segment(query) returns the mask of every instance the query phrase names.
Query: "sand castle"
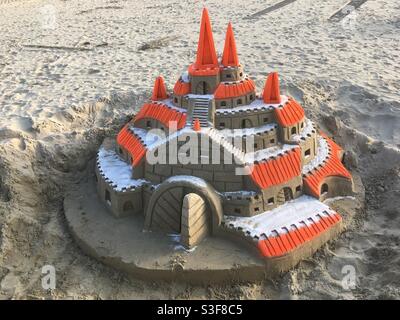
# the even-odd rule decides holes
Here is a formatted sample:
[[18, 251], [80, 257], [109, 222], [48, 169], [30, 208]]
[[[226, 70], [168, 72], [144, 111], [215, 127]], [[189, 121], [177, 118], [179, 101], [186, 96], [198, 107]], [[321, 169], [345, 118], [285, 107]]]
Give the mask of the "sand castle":
[[340, 231], [342, 216], [322, 202], [327, 198], [352, 194], [353, 184], [351, 175], [342, 164], [343, 151], [335, 142], [319, 131], [314, 123], [306, 118], [302, 106], [292, 98], [281, 94], [277, 72], [269, 74], [261, 94], [257, 94], [255, 85], [239, 62], [232, 25], [228, 25], [222, 58], [218, 60], [208, 13], [205, 8], [202, 16], [196, 60], [176, 82], [172, 92], [168, 91], [162, 77], [157, 77], [150, 101], [146, 102], [132, 120], [123, 127], [115, 140], [104, 143], [97, 155], [96, 175], [98, 195], [116, 219], [132, 215], [144, 215], [143, 229], [158, 233], [176, 234], [185, 248], [200, 246], [207, 237], [223, 237], [246, 245], [243, 249], [254, 248], [267, 264], [278, 260], [280, 270], [286, 269], [316, 249]]

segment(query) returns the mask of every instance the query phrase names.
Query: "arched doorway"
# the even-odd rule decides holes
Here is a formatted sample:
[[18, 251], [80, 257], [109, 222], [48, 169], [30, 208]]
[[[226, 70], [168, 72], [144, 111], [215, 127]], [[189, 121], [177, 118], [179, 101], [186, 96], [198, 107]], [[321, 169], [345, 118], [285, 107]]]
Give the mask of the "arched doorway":
[[252, 123], [250, 119], [242, 119], [241, 127], [244, 128], [249, 128], [253, 127]]
[[202, 81], [198, 83], [196, 89], [196, 94], [201, 94], [201, 95], [210, 93], [210, 87], [208, 83], [204, 81]]
[[284, 203], [293, 199], [293, 193], [291, 188], [289, 187], [283, 187], [278, 193], [277, 197], [277, 201], [278, 205], [280, 205]]
[[321, 190], [321, 195], [328, 193], [329, 190], [328, 185], [329, 184], [324, 183], [323, 185], [322, 183]]
[[197, 177], [179, 176], [175, 176], [166, 180], [156, 189], [151, 197], [147, 206], [145, 220], [145, 228], [151, 230], [159, 230], [166, 233], [180, 234], [181, 238], [181, 243], [187, 247], [191, 247], [199, 243], [208, 234], [214, 233], [221, 222], [223, 214], [222, 205], [220, 198], [213, 187], [204, 180]]

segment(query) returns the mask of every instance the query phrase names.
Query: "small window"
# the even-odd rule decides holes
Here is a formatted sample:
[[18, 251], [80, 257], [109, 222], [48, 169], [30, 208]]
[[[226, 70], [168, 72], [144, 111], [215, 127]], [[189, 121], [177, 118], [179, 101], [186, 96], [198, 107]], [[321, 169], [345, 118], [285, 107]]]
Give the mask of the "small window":
[[250, 98], [251, 101], [254, 100], [254, 97], [251, 93]]
[[300, 192], [301, 190], [301, 186], [300, 185], [296, 187], [296, 192]]
[[311, 153], [310, 149], [307, 149], [305, 152], [305, 157], [309, 157]]
[[269, 120], [269, 118], [265, 117], [263, 119], [264, 124], [265, 122], [266, 124]]
[[257, 212], [259, 211], [259, 207], [254, 208], [254, 211]]
[[270, 143], [273, 144], [275, 143], [275, 139], [270, 139]]
[[224, 122], [220, 122], [219, 126], [221, 129], [225, 128], [225, 123]]
[[243, 99], [238, 99], [237, 102], [238, 105], [241, 105], [243, 103], [242, 100]]
[[226, 105], [226, 101], [221, 101], [221, 106], [225, 107]]
[[107, 190], [105, 190], [105, 199], [108, 204], [111, 205], [111, 196], [109, 191]]
[[297, 133], [296, 127], [293, 127], [291, 130], [291, 134], [293, 135]]
[[258, 145], [257, 143], [254, 143], [254, 149], [257, 149]]
[[125, 202], [123, 206], [123, 210], [124, 212], [131, 211], [133, 209], [133, 205], [131, 201], [126, 201], [128, 202]]
[[147, 128], [151, 128], [151, 121], [150, 120], [146, 122], [146, 124]]
[[328, 186], [325, 182], [321, 187], [321, 195], [324, 194], [326, 194], [328, 191]]
[[269, 205], [274, 204], [274, 198], [273, 197], [268, 199], [268, 204], [271, 204]]
[[232, 75], [230, 74], [226, 74], [226, 78], [232, 78]]
[[175, 103], [178, 103], [178, 98], [175, 97], [174, 100]]
[[121, 147], [119, 147], [118, 152], [119, 150], [119, 154], [123, 154], [123, 151]]
[[241, 213], [241, 209], [239, 208], [235, 208], [234, 211], [235, 213], [240, 214]]

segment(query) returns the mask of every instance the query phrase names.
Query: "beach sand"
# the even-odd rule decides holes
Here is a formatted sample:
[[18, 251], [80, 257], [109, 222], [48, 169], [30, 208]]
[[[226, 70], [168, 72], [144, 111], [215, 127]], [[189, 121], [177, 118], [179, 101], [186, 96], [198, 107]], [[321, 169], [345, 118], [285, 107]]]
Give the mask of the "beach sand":
[[[400, 298], [400, 75], [400, 3], [388, 0], [368, 1], [349, 18], [341, 22], [329, 22], [328, 18], [347, 1], [321, 1], [299, 0], [274, 12], [251, 19], [244, 18], [276, 2], [251, 0], [185, 1], [170, 0], [162, 1], [75, 1], [16, 1], [0, 0], [0, 298], [26, 299], [60, 298], [88, 299], [153, 298], [193, 299], [197, 298], [286, 299], [353, 299]], [[179, 76], [195, 58], [202, 4], [207, 4], [212, 21], [217, 51], [222, 52], [227, 23], [232, 20], [241, 63], [261, 92], [267, 72], [276, 71], [280, 73], [283, 94], [289, 94], [302, 103], [308, 117], [314, 120], [346, 149], [346, 164], [363, 179], [366, 197], [365, 210], [358, 214], [346, 232], [291, 271], [278, 278], [259, 283], [218, 286], [191, 286], [180, 283], [151, 283], [129, 278], [87, 257], [75, 244], [66, 228], [62, 205], [65, 189], [85, 179], [96, 152], [104, 137], [113, 135], [138, 109], [143, 101], [150, 96], [155, 77], [162, 73], [170, 90]], [[57, 285], [54, 291], [42, 290], [41, 271], [44, 264], [56, 267]], [[348, 264], [356, 270], [356, 288], [348, 290], [342, 287], [343, 269]]]

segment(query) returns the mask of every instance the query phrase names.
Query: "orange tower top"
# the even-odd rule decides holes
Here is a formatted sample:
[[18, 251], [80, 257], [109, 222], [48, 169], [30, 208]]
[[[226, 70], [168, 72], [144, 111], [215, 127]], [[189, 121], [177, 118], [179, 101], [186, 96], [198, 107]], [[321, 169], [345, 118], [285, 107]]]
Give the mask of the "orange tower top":
[[164, 81], [164, 80], [162, 76], [160, 76], [156, 78], [154, 85], [153, 93], [151, 99], [156, 101], [159, 100], [163, 100], [168, 98], [167, 91]]
[[230, 22], [227, 29], [225, 42], [223, 54], [222, 59], [222, 64], [225, 66], [238, 66], [239, 64], [239, 60], [238, 58], [236, 44], [233, 32], [232, 24]]
[[195, 118], [193, 122], [193, 130], [196, 131], [200, 131], [201, 129], [201, 127], [200, 122], [198, 118]]
[[281, 102], [280, 92], [279, 81], [279, 77], [277, 72], [273, 72], [268, 75], [264, 89], [263, 94], [263, 99], [265, 103], [273, 104], [277, 104]]
[[204, 7], [202, 15], [200, 31], [197, 54], [196, 63], [197, 68], [202, 68], [200, 67], [210, 65], [214, 66], [218, 66], [217, 56], [214, 43], [211, 24], [208, 13], [208, 10]]

